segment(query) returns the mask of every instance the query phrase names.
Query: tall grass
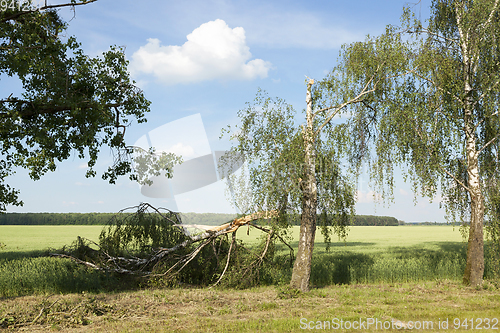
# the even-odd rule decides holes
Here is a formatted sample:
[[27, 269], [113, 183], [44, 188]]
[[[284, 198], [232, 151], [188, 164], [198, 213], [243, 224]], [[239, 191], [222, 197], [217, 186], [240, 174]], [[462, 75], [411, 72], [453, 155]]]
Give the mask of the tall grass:
[[[364, 284], [386, 282], [391, 283], [424, 281], [445, 279], [461, 281], [465, 265], [465, 255], [466, 244], [459, 241], [461, 237], [455, 237], [451, 227], [353, 227], [352, 236], [348, 242], [332, 243], [331, 252], [326, 252], [319, 238], [313, 257], [311, 281], [312, 286], [324, 286], [336, 284]], [[65, 259], [47, 257], [47, 253], [40, 251], [8, 251], [10, 246], [0, 249], [0, 297], [8, 297], [34, 294], [87, 292], [97, 292], [138, 287], [138, 282], [124, 277], [95, 271]], [[258, 275], [258, 285], [284, 285], [289, 283], [292, 270], [292, 263], [287, 255], [287, 249], [281, 250], [277, 246], [274, 258], [269, 258]], [[494, 264], [487, 255], [485, 266], [485, 279], [493, 278]], [[242, 234], [242, 238], [247, 237], [251, 240], [257, 237]], [[7, 245], [16, 243], [7, 238]], [[297, 241], [291, 243], [292, 247], [297, 248]]]
[[313, 284], [318, 285], [363, 283], [384, 283], [407, 282], [428, 281], [441, 279], [456, 280], [461, 280], [464, 272], [466, 258], [464, 247], [459, 243], [444, 243], [441, 250], [430, 250], [422, 247], [400, 248], [393, 248], [384, 253], [377, 253], [365, 254], [346, 251], [318, 256], [313, 260], [311, 280]]
[[124, 286], [125, 281], [121, 281], [115, 276], [103, 272], [99, 272], [88, 269], [84, 266], [78, 265], [69, 260], [47, 257], [22, 257], [14, 259], [0, 259], [0, 297], [8, 297], [37, 294], [72, 293], [85, 291], [92, 292], [97, 292], [115, 289], [119, 286]]
[[[338, 251], [334, 253], [318, 253], [313, 256], [311, 282], [312, 286], [324, 286], [338, 284], [403, 283], [407, 282], [430, 281], [443, 279], [461, 281], [465, 265], [465, 252], [461, 250], [461, 244], [456, 244], [456, 251], [432, 251], [421, 248], [414, 248], [410, 251], [395, 251], [383, 254], [368, 254], [345, 251]], [[128, 279], [115, 275], [95, 271], [74, 263], [70, 260], [46, 257], [19, 257], [12, 259], [0, 259], [0, 297], [8, 297], [35, 294], [89, 292], [101, 292], [138, 286]], [[263, 267], [258, 284], [267, 285], [282, 285], [290, 283], [292, 268], [288, 257], [277, 254], [274, 259]], [[485, 267], [489, 267], [488, 260]]]
[[317, 257], [313, 262], [311, 281], [315, 285], [322, 286], [334, 284], [373, 283], [380, 283], [411, 282], [437, 280], [437, 279], [460, 280], [462, 276], [465, 265], [465, 258], [458, 256], [450, 256], [441, 260], [436, 264], [435, 260], [427, 256], [408, 258], [378, 257], [370, 255], [355, 254], [347, 252]]

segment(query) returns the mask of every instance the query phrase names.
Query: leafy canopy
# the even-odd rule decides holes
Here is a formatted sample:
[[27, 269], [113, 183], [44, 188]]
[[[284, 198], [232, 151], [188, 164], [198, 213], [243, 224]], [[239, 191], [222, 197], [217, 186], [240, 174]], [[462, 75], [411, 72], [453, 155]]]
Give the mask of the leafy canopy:
[[[275, 227], [285, 227], [289, 225], [288, 217], [301, 212], [303, 202], [303, 194], [300, 183], [304, 177], [305, 159], [305, 151], [302, 132], [303, 126], [297, 125], [298, 114], [294, 108], [282, 99], [269, 97], [266, 92], [259, 90], [253, 103], [248, 103], [246, 108], [238, 112], [241, 124], [235, 128], [228, 127], [223, 133], [232, 133], [230, 138], [238, 142], [231, 150], [237, 155], [245, 157], [249, 170], [248, 189], [244, 213], [252, 211], [276, 210], [281, 213]], [[344, 135], [345, 127], [328, 123], [323, 135], [318, 135], [315, 142], [316, 150], [316, 178], [317, 184], [319, 221], [327, 244], [330, 240], [331, 230], [327, 226], [333, 226], [334, 231], [341, 237], [345, 238], [350, 220], [354, 213], [354, 193], [352, 183], [341, 171], [342, 142], [346, 142]], [[318, 115], [315, 120], [316, 128], [323, 124], [326, 116]], [[322, 102], [320, 88], [315, 92], [317, 101]], [[245, 186], [240, 184], [234, 191], [245, 190]]]
[[[430, 19], [426, 28], [414, 17], [410, 9], [406, 9], [402, 18], [402, 27], [387, 26], [385, 34], [375, 37], [368, 36], [365, 41], [343, 46], [340, 64], [330, 76], [342, 77], [345, 98], [354, 95], [357, 89], [365, 85], [373, 85], [368, 80], [380, 65], [378, 88], [375, 93], [367, 96], [363, 102], [352, 106], [351, 137], [358, 137], [354, 142], [352, 159], [358, 162], [367, 161], [371, 166], [371, 173], [379, 186], [378, 190], [392, 197], [394, 166], [399, 165], [404, 168], [406, 179], [410, 179], [415, 191], [432, 198], [440, 191], [446, 205], [448, 217], [454, 221], [457, 217], [466, 222], [470, 215], [470, 199], [468, 185], [466, 143], [468, 138], [474, 137], [481, 179], [486, 185], [498, 176], [499, 97], [500, 89], [500, 62], [498, 48], [500, 25], [498, 18], [498, 1], [433, 1]], [[463, 47], [467, 47], [469, 59], [464, 57]], [[467, 82], [473, 86], [469, 92], [465, 89]], [[467, 62], [475, 64], [467, 70]], [[467, 109], [471, 109], [471, 116], [466, 115]]]
[[19, 95], [7, 89], [0, 101], [0, 152], [2, 156], [0, 163], [0, 211], [5, 210], [7, 204], [22, 205], [18, 197], [19, 192], [6, 184], [6, 178], [14, 173], [14, 167], [28, 168], [31, 179], [37, 180], [46, 172], [55, 170], [57, 162], [69, 158], [72, 153], [87, 160], [88, 168], [86, 177], [95, 176], [94, 168], [101, 146], [107, 146], [117, 152], [114, 165], [102, 176], [113, 184], [117, 177], [131, 172], [131, 161], [123, 153], [125, 131], [134, 119], [139, 123], [146, 122], [145, 113], [149, 111], [149, 102], [131, 79], [127, 70], [128, 63], [121, 47], [112, 47], [100, 57], [92, 58], [86, 55], [74, 36], [65, 37], [63, 33], [67, 29], [67, 25], [58, 14], [56, 7], [80, 5], [96, 1], [73, 0], [66, 4], [35, 8], [32, 4], [29, 11], [16, 7], [0, 12], [0, 75], [4, 78], [11, 77], [21, 82], [23, 92]]

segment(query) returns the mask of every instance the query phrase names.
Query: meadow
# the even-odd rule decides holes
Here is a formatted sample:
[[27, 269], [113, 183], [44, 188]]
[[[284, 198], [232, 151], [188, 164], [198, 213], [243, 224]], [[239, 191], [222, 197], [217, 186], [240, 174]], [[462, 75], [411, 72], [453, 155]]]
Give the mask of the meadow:
[[[335, 319], [346, 321], [365, 321], [369, 318], [404, 326], [394, 326], [388, 331], [398, 331], [416, 321], [433, 322], [433, 329], [441, 332], [455, 331], [454, 320], [460, 318], [459, 329], [466, 329], [462, 320], [482, 318], [481, 325], [485, 328], [483, 318], [499, 318], [500, 291], [495, 280], [487, 280], [481, 289], [472, 289], [460, 285], [465, 263], [465, 246], [458, 228], [450, 226], [421, 226], [351, 227], [346, 243], [335, 239], [327, 252], [321, 234], [317, 234], [311, 281], [312, 291], [306, 294], [297, 293], [286, 286], [291, 270], [283, 268], [268, 285], [242, 290], [219, 288], [210, 289], [185, 286], [181, 288], [131, 288], [112, 275], [95, 272], [68, 260], [45, 257], [49, 250], [71, 244], [78, 235], [96, 241], [103, 226], [0, 226], [0, 242], [6, 245], [0, 252], [0, 328], [53, 330], [66, 331], [103, 331], [138, 332], [148, 331], [213, 332], [239, 331], [248, 332], [288, 332], [323, 326]], [[261, 232], [250, 228], [248, 236], [246, 227], [238, 230], [238, 237], [248, 244], [256, 244]], [[294, 240], [298, 239], [298, 227], [293, 227], [290, 232]], [[446, 317], [450, 330], [439, 327]], [[298, 243], [291, 240], [291, 244], [295, 249]]]
[[[458, 228], [449, 225], [437, 226], [427, 226], [423, 225], [415, 226], [387, 226], [383, 227], [367, 226], [351, 226], [346, 243], [333, 238], [332, 249], [345, 248], [357, 252], [376, 252], [385, 251], [391, 248], [400, 247], [419, 246], [425, 248], [439, 250], [439, 243], [459, 243], [463, 241]], [[56, 226], [44, 226], [0, 225], [0, 243], [6, 244], [2, 252], [19, 252], [40, 251], [58, 248], [70, 244], [79, 236], [92, 240], [97, 242], [103, 226], [99, 225], [85, 226], [62, 225]], [[262, 232], [254, 228], [250, 228], [247, 236], [247, 228], [243, 227], [238, 233], [238, 238], [247, 243], [255, 243]], [[316, 236], [316, 247], [320, 252], [324, 251], [323, 239], [318, 229]], [[294, 225], [291, 229], [291, 235], [294, 240], [298, 239], [299, 227]]]
[[[410, 282], [440, 279], [460, 280], [465, 266], [465, 246], [458, 228], [446, 226], [357, 226], [351, 227], [347, 241], [333, 239], [328, 252], [320, 232], [317, 233], [311, 283], [315, 286], [324, 286], [338, 284], [393, 282]], [[7, 297], [36, 294], [78, 292], [94, 292], [116, 290], [118, 286], [127, 289], [128, 285], [118, 280], [115, 275], [93, 271], [65, 259], [47, 257], [50, 252], [71, 244], [78, 235], [97, 242], [102, 226], [0, 226], [1, 243], [6, 244], [0, 252], [0, 297]], [[266, 272], [265, 284], [275, 285], [286, 284], [292, 274], [290, 264], [285, 262], [287, 247], [278, 243], [273, 268]], [[258, 244], [262, 232], [256, 229], [244, 227], [238, 231], [238, 238], [250, 246]], [[289, 237], [291, 245], [296, 251], [299, 227], [291, 227]]]

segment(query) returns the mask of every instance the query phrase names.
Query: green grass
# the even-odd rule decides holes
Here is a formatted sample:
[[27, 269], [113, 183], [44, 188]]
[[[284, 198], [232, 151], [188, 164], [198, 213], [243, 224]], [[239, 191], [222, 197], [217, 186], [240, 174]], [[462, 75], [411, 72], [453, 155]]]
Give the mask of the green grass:
[[[335, 240], [327, 253], [321, 234], [317, 233], [311, 280], [312, 286], [325, 286], [337, 284], [416, 282], [447, 279], [460, 282], [465, 265], [465, 244], [458, 229], [451, 226], [389, 226], [385, 227], [352, 227], [346, 242]], [[108, 290], [120, 285], [116, 276], [101, 274], [67, 260], [45, 257], [49, 248], [60, 248], [65, 245], [70, 245], [78, 235], [97, 241], [102, 226], [0, 226], [0, 242], [7, 245], [0, 251], [0, 297], [46, 293], [63, 293], [81, 291], [95, 292]], [[291, 276], [291, 265], [285, 261], [287, 252], [285, 246], [278, 246], [274, 262], [262, 274], [262, 283], [278, 285], [286, 284]], [[255, 244], [262, 233], [256, 229], [243, 227], [238, 232], [238, 237], [251, 246]], [[296, 250], [299, 227], [292, 227], [291, 232], [293, 239], [291, 244]], [[486, 262], [486, 275], [488, 279], [489, 262]]]
[[0, 243], [7, 245], [3, 248], [3, 252], [18, 252], [41, 251], [51, 248], [60, 248], [75, 241], [77, 236], [85, 237], [92, 240], [97, 241], [103, 226], [22, 226], [0, 225]]
[[[460, 282], [444, 281], [418, 283], [353, 285], [337, 285], [315, 289], [307, 293], [296, 293], [285, 298], [282, 287], [261, 287], [244, 290], [195, 288], [161, 289], [152, 289], [128, 292], [100, 294], [76, 294], [22, 297], [5, 299], [0, 302], [0, 327], [33, 331], [96, 332], [304, 332], [304, 322], [315, 328], [319, 320], [323, 324], [328, 321], [366, 321], [371, 318], [384, 322], [393, 321], [407, 324], [411, 321], [421, 321], [434, 322], [431, 330], [414, 329], [409, 331], [428, 332], [450, 332], [465, 331], [463, 320], [474, 318], [475, 324], [477, 318], [499, 319], [500, 290], [489, 283], [481, 290], [464, 287]], [[372, 324], [371, 328], [356, 330], [326, 330], [344, 332], [402, 332], [403, 329], [376, 329]], [[448, 320], [448, 329], [439, 329], [439, 323]], [[487, 330], [484, 323], [478, 327], [485, 332], [498, 330]], [[459, 330], [455, 330], [456, 317], [460, 319]]]
[[[48, 248], [59, 248], [74, 241], [78, 235], [97, 241], [102, 226], [0, 226], [0, 243], [6, 243], [0, 254], [0, 328], [46, 329], [68, 331], [73, 330], [95, 332], [163, 332], [168, 331], [191, 332], [302, 332], [301, 325], [304, 321], [316, 323], [330, 321], [334, 318], [351, 321], [375, 318], [381, 321], [431, 321], [436, 325], [447, 317], [450, 327], [439, 332], [452, 332], [455, 318], [499, 318], [500, 292], [497, 281], [486, 281], [482, 289], [467, 288], [460, 284], [465, 260], [465, 245], [457, 228], [442, 226], [351, 227], [347, 242], [335, 241], [327, 253], [320, 234], [316, 238], [311, 281], [314, 288], [308, 293], [300, 293], [286, 287], [292, 269], [283, 261], [285, 251], [277, 251], [274, 265], [265, 272], [273, 286], [236, 290], [224, 288], [206, 289], [189, 288], [152, 289], [107, 293], [128, 287], [116, 276], [96, 272], [68, 260], [44, 257]], [[238, 233], [237, 237], [256, 245], [260, 232], [243, 228]], [[298, 227], [292, 229], [295, 240], [298, 236]], [[297, 247], [297, 242], [292, 240], [292, 246]]]
[[[349, 235], [346, 243], [333, 238], [332, 246], [336, 248], [348, 248], [360, 253], [375, 252], [392, 247], [405, 247], [417, 245], [438, 249], [439, 247], [431, 243], [450, 242], [463, 242], [458, 227], [446, 226], [388, 226], [384, 227], [360, 226], [350, 227]], [[12, 226], [0, 225], [0, 242], [7, 245], [2, 251], [37, 251], [49, 248], [59, 248], [72, 242], [79, 236], [97, 241], [103, 226]], [[249, 228], [249, 235], [247, 235], [247, 227], [242, 227], [238, 232], [238, 239], [252, 243], [263, 233], [255, 228]], [[319, 229], [316, 236], [316, 250], [324, 251], [323, 239]], [[295, 226], [291, 229], [294, 240], [298, 239], [299, 227]]]
[[[439, 243], [461, 243], [462, 239], [458, 227], [446, 226], [388, 226], [384, 227], [360, 226], [350, 227], [347, 242], [339, 241], [334, 237], [332, 244], [332, 250], [341, 249], [348, 249], [355, 252], [370, 253], [377, 252], [399, 247], [421, 246], [425, 248], [439, 250]], [[59, 248], [72, 242], [79, 236], [97, 241], [103, 226], [9, 226], [1, 225], [0, 230], [0, 242], [7, 246], [2, 251], [7, 252], [41, 251], [51, 248]], [[249, 228], [249, 235], [247, 235], [247, 227], [242, 227], [238, 232], [238, 238], [248, 243], [255, 243], [262, 232], [253, 228]], [[323, 253], [325, 248], [322, 236], [318, 229], [316, 236], [315, 250]], [[291, 245], [296, 247], [300, 228], [296, 226], [291, 229], [294, 240]]]
[[34, 257], [9, 260], [0, 260], [0, 297], [12, 297], [22, 295], [44, 294], [51, 293], [72, 293], [84, 291], [93, 292], [99, 292], [112, 289], [118, 286], [123, 285], [117, 277], [112, 275], [90, 270], [71, 261], [66, 259], [59, 259], [47, 257]]

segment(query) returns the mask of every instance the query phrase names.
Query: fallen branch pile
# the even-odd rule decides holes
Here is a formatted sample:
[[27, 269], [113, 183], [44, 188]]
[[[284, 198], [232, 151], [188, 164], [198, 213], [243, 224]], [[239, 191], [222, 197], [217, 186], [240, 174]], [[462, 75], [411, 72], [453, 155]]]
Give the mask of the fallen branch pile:
[[[135, 208], [135, 213], [127, 213], [123, 210], [113, 217], [106, 229], [102, 231], [99, 243], [78, 237], [77, 242], [70, 248], [50, 255], [57, 257], [68, 258], [91, 269], [171, 281], [178, 277], [183, 270], [191, 264], [190, 271], [178, 280], [184, 280], [188, 283], [197, 283], [217, 285], [223, 279], [231, 263], [236, 263], [241, 276], [249, 276], [259, 268], [265, 260], [274, 241], [279, 240], [290, 249], [290, 262], [293, 262], [293, 249], [279, 233], [272, 229], [262, 227], [252, 222], [258, 220], [277, 219], [278, 213], [274, 211], [254, 213], [215, 227], [196, 227], [203, 232], [194, 235], [188, 230], [191, 226], [182, 224], [180, 216], [176, 213], [166, 209], [158, 209], [145, 202]], [[236, 239], [236, 231], [243, 226], [249, 226], [267, 233], [265, 241], [258, 251], [248, 249]], [[243, 254], [238, 256], [238, 250], [244, 250]], [[232, 234], [230, 243], [227, 235]]]

